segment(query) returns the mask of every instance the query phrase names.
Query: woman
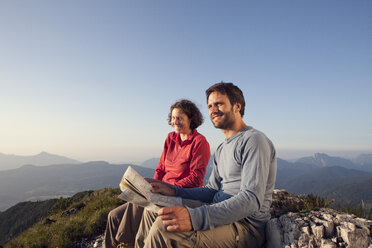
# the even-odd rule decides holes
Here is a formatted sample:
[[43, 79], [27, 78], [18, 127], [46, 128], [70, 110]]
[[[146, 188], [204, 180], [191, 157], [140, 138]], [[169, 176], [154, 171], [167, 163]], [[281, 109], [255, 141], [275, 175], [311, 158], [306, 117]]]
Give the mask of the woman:
[[[194, 187], [199, 187], [203, 185], [203, 181], [210, 156], [210, 150], [209, 145], [205, 137], [197, 132], [196, 128], [202, 124], [203, 118], [201, 113], [194, 103], [188, 100], [179, 100], [170, 107], [170, 112], [168, 116], [168, 123], [174, 128], [174, 132], [169, 133], [165, 141], [164, 148], [159, 162], [155, 171], [154, 179], [159, 180], [174, 185], [187, 188]], [[143, 211], [142, 207], [128, 203], [126, 203], [109, 212], [105, 234], [104, 247], [116, 247], [121, 243], [128, 245], [133, 245], [134, 241], [141, 219]]]

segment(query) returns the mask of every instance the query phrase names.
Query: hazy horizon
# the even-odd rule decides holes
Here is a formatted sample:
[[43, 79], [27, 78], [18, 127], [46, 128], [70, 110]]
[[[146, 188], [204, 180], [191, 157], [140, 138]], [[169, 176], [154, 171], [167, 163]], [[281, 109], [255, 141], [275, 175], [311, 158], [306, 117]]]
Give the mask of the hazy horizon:
[[[312, 156], [317, 153], [323, 153], [335, 157], [339, 157], [347, 159], [351, 159], [355, 158], [360, 155], [365, 154], [372, 154], [372, 151], [365, 150], [363, 151], [346, 151], [338, 150], [340, 151], [332, 150], [277, 150], [277, 158], [278, 158], [290, 161], [294, 161], [301, 158], [306, 157]], [[160, 158], [160, 154], [156, 156], [145, 157], [136, 159], [128, 159], [124, 158], [117, 160], [111, 160], [107, 158], [95, 159], [86, 159], [82, 160], [74, 157], [71, 157], [65, 154], [61, 154], [51, 153], [47, 151], [42, 151], [36, 154], [7, 154], [0, 151], [0, 155], [6, 155], [26, 157], [35, 156], [44, 153], [65, 157], [71, 159], [76, 160], [81, 163], [84, 163], [96, 161], [103, 161], [107, 162], [111, 164], [127, 164], [125, 163], [140, 165], [144, 162], [151, 159], [156, 158]], [[0, 171], [2, 168], [0, 164]], [[213, 155], [214, 150], [211, 154]]]
[[198, 131], [207, 137], [213, 152], [224, 139], [223, 133], [213, 127], [208, 117], [204, 91], [211, 85], [220, 81], [233, 82], [242, 89], [246, 102], [244, 121], [249, 125], [264, 132], [273, 142], [278, 152], [278, 157], [289, 159], [318, 152], [351, 156], [357, 151], [372, 152], [372, 97], [372, 48], [372, 1], [353, 2], [332, 0], [326, 1], [206, 1], [91, 1], [3, 0], [0, 4], [0, 115], [0, 153], [32, 155], [45, 151], [83, 161], [102, 160], [113, 162], [138, 161], [160, 156], [166, 135], [173, 130], [167, 123], [168, 107], [177, 100], [184, 98], [194, 101], [203, 113], [205, 121]]

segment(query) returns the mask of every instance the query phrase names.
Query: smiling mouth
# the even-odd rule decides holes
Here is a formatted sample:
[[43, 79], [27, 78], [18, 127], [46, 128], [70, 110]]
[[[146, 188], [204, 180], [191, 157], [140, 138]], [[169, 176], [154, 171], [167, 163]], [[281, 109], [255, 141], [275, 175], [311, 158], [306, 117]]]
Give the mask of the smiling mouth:
[[214, 114], [216, 115], [212, 115], [212, 119], [219, 118], [217, 117], [221, 117], [224, 115], [222, 114]]

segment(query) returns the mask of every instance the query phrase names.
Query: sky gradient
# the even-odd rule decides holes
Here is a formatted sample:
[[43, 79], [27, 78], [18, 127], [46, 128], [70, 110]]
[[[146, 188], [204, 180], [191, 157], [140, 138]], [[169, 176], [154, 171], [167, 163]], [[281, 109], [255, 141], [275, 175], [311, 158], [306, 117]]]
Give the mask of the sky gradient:
[[70, 157], [81, 161], [102, 160], [114, 163], [140, 161], [160, 156], [167, 133], [172, 131], [166, 120], [170, 104], [182, 98], [192, 99], [200, 108], [206, 121], [198, 130], [209, 140], [213, 152], [224, 137], [221, 131], [214, 128], [207, 114], [205, 91], [212, 84], [220, 81], [233, 82], [242, 89], [246, 100], [245, 123], [263, 131], [272, 140], [278, 151], [279, 157], [288, 158], [319, 152], [349, 156], [364, 152], [372, 153], [372, 14], [372, 1], [208, 1], [96, 1], [92, 0], [40, 1], [1, 0], [0, 8], [0, 152], [5, 154], [32, 155], [44, 151]]

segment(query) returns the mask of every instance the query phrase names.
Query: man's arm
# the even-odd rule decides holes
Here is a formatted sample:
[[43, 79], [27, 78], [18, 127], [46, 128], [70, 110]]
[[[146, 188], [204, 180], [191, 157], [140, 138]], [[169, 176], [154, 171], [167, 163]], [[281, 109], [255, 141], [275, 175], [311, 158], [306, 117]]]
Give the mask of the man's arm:
[[191, 188], [181, 188], [164, 182], [146, 178], [147, 181], [151, 183], [152, 188], [151, 192], [160, 194], [168, 196], [177, 196], [183, 198], [195, 200], [199, 200], [200, 201], [209, 203], [213, 201], [213, 197], [214, 195], [217, 191], [213, 189], [207, 187]]
[[174, 196], [176, 191], [174, 186], [169, 184], [165, 182], [152, 180], [148, 180], [150, 183], [152, 187], [151, 193], [156, 193], [168, 196]]
[[[270, 141], [262, 134], [254, 134], [251, 138], [243, 147], [242, 152], [242, 158], [241, 187], [239, 193], [223, 201], [210, 205], [204, 205], [195, 209], [188, 208], [192, 224], [194, 230], [206, 230], [214, 228], [221, 225], [230, 224], [243, 218], [260, 214], [259, 211], [265, 199], [265, 195], [267, 184], [268, 176], [275, 159], [272, 154], [275, 154]], [[268, 209], [264, 209], [264, 213], [268, 211]]]

